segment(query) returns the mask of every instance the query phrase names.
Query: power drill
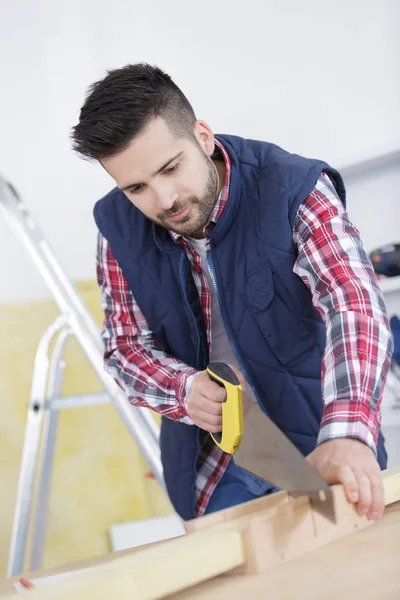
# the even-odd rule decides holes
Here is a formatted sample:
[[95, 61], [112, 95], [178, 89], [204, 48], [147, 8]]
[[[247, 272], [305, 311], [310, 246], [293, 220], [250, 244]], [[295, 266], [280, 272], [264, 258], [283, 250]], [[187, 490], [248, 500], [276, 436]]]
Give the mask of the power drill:
[[389, 244], [375, 250], [369, 254], [375, 273], [379, 275], [383, 275], [387, 277], [394, 277], [400, 275], [400, 244]]

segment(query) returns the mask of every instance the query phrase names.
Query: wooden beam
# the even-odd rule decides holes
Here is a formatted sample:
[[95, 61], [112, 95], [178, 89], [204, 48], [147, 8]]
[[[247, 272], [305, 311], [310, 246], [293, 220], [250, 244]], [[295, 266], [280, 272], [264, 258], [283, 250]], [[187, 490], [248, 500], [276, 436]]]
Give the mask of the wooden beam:
[[228, 571], [244, 563], [245, 558], [241, 533], [232, 529], [213, 533], [209, 531], [191, 536], [185, 536], [171, 540], [165, 544], [114, 560], [107, 564], [100, 565], [74, 575], [61, 581], [50, 582], [29, 591], [29, 599], [34, 600], [87, 600], [92, 597], [98, 600], [109, 600], [114, 597], [120, 600], [150, 600], [157, 599]]
[[197, 518], [187, 521], [184, 524], [186, 533], [193, 533], [201, 531], [232, 520], [241, 517], [253, 515], [261, 511], [265, 511], [271, 509], [275, 509], [286, 504], [290, 501], [289, 495], [284, 491], [282, 491], [247, 502], [225, 509]]
[[[242, 532], [246, 550], [246, 564], [237, 570], [241, 572], [252, 573], [265, 571], [280, 563], [341, 538], [372, 525], [374, 521], [358, 514], [354, 505], [348, 502], [342, 485], [331, 486], [337, 522], [334, 523], [315, 510], [311, 502], [306, 496], [288, 500], [278, 494], [278, 502], [273, 506], [273, 496], [263, 498], [264, 504], [259, 500], [253, 501], [215, 513], [220, 516], [218, 522], [212, 522], [205, 516], [196, 521], [204, 521], [204, 526], [210, 527], [209, 531], [221, 531], [227, 529], [234, 529]], [[383, 472], [386, 505], [400, 500], [400, 467]]]
[[[190, 520], [185, 522], [185, 529], [187, 533], [192, 533], [204, 530], [219, 524], [231, 521], [235, 519], [251, 515], [271, 509], [275, 509], [294, 501], [287, 493], [283, 491], [263, 497], [225, 509], [210, 514], [202, 517]], [[385, 506], [400, 500], [400, 467], [395, 467], [382, 472], [385, 495]]]
[[385, 493], [385, 504], [386, 506], [394, 503], [400, 501], [400, 466], [396, 466], [383, 472], [383, 477]]
[[348, 502], [341, 485], [332, 486], [337, 523], [334, 523], [315, 510], [308, 497], [300, 497], [274, 509], [268, 509], [234, 519], [230, 521], [212, 527], [209, 531], [217, 531], [232, 530], [241, 531], [245, 542], [246, 562], [237, 572], [254, 573], [263, 572], [281, 563], [369, 526], [373, 523], [364, 516], [358, 515], [353, 505]]
[[320, 600], [353, 600], [357, 598], [364, 600], [400, 600], [399, 560], [400, 544], [400, 502], [388, 507], [385, 516], [370, 527], [364, 530], [275, 567], [267, 572], [256, 575], [236, 575], [231, 574], [214, 579], [169, 597], [174, 600]]

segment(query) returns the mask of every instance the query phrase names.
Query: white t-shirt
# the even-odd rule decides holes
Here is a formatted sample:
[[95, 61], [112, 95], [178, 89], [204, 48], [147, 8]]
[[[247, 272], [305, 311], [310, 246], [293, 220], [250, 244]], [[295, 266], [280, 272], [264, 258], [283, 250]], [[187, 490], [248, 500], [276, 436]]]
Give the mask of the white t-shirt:
[[[226, 332], [222, 319], [219, 307], [215, 287], [211, 275], [206, 253], [208, 248], [209, 242], [206, 238], [200, 239], [189, 237], [184, 238], [200, 257], [200, 261], [201, 267], [205, 275], [211, 298], [211, 353], [210, 362], [218, 361], [233, 365], [241, 370]], [[252, 402], [257, 402], [248, 382], [246, 388], [246, 394]]]

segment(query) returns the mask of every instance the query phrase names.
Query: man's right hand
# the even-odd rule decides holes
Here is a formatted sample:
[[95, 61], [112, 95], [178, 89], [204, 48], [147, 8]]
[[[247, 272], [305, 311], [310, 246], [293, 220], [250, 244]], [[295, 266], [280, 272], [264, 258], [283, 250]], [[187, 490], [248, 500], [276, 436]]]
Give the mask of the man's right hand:
[[224, 402], [226, 394], [225, 389], [210, 379], [207, 371], [203, 371], [194, 379], [186, 401], [188, 414], [196, 425], [202, 429], [212, 433], [222, 432], [222, 403]]

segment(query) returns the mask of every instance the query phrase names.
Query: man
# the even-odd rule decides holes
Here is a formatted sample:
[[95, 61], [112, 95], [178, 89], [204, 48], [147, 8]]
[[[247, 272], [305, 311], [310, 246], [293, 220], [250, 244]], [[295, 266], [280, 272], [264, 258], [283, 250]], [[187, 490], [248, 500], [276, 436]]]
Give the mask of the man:
[[385, 306], [370, 262], [356, 229], [345, 212], [345, 189], [339, 173], [323, 162], [290, 154], [272, 144], [225, 135], [215, 136], [206, 122], [197, 119], [189, 102], [169, 76], [156, 67], [138, 63], [108, 73], [104, 79], [94, 84], [81, 110], [79, 123], [73, 129], [74, 148], [81, 156], [99, 161], [118, 186], [96, 204], [94, 213], [99, 232], [97, 266], [105, 315], [103, 330], [106, 366], [134, 405], [145, 406], [162, 414], [161, 451], [168, 494], [178, 513], [186, 520], [272, 492], [270, 485], [238, 468], [213, 442], [209, 433], [221, 431], [221, 405], [225, 394], [206, 374], [207, 363], [218, 359], [234, 366], [246, 389], [247, 403], [257, 402], [329, 483], [341, 482], [360, 513], [379, 519], [384, 508], [381, 472], [387, 459], [380, 430], [380, 402], [393, 348]]

